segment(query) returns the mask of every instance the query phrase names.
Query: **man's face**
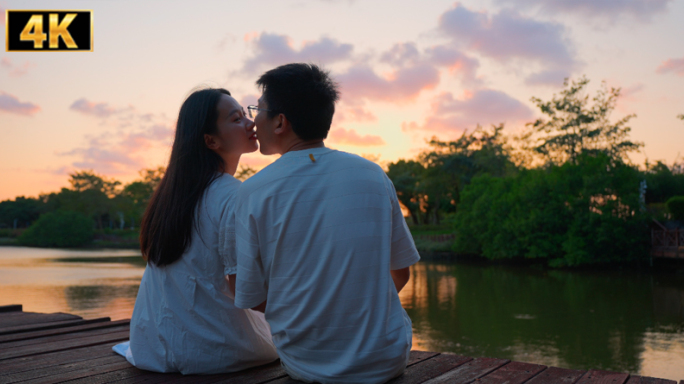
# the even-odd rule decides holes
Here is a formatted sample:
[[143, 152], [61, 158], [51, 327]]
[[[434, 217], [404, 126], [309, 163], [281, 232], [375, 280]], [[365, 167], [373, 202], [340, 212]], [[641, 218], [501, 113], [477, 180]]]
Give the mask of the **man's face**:
[[277, 137], [273, 130], [278, 126], [279, 120], [278, 114], [271, 119], [268, 116], [268, 106], [263, 95], [259, 98], [257, 106], [260, 110], [253, 120], [256, 125], [257, 139], [259, 142], [259, 148], [261, 153], [265, 155], [270, 155], [278, 153], [277, 142]]

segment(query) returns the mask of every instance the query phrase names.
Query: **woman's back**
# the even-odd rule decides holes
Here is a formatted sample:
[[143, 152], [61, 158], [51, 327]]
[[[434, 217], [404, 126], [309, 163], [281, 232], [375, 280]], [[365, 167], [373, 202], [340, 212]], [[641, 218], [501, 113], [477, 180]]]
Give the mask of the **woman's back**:
[[142, 369], [160, 372], [180, 372], [184, 374], [230, 372], [274, 361], [278, 357], [271, 341], [270, 331], [262, 314], [249, 310], [238, 309], [233, 303], [225, 278], [223, 261], [219, 256], [219, 234], [234, 214], [233, 200], [240, 182], [228, 174], [223, 174], [206, 189], [196, 212], [195, 222], [190, 243], [179, 260], [167, 266], [158, 267], [149, 262], [142, 279], [131, 322], [130, 349], [134, 365]]

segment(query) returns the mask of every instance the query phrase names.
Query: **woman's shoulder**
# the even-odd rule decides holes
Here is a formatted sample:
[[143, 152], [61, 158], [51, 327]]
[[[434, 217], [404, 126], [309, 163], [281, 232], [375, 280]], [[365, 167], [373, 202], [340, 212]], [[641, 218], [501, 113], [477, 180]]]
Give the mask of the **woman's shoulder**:
[[216, 198], [222, 200], [234, 196], [241, 184], [241, 181], [236, 179], [232, 175], [224, 173], [217, 177], [207, 189], [207, 198]]

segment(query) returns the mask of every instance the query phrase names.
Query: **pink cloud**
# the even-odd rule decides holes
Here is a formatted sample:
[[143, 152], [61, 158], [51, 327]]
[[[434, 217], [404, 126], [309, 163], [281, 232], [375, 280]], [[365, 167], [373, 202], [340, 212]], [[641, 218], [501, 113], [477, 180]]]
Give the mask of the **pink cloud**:
[[[455, 43], [505, 64], [513, 59], [536, 62], [554, 71], [564, 70], [568, 71], [577, 65], [576, 61], [570, 50], [570, 44], [565, 37], [565, 28], [561, 25], [556, 23], [540, 21], [525, 17], [512, 10], [503, 10], [496, 14], [490, 15], [485, 12], [474, 12], [457, 3], [453, 8], [442, 14], [439, 20], [439, 31], [452, 38]], [[533, 77], [529, 81], [536, 82], [547, 80], [549, 73]]]
[[9, 75], [15, 77], [19, 77], [27, 74], [29, 69], [35, 67], [35, 64], [31, 63], [32, 62], [26, 61], [20, 65], [15, 65], [10, 58], [4, 56], [0, 62], [0, 66], [4, 69], [9, 71]]
[[454, 133], [472, 128], [479, 124], [484, 125], [506, 123], [514, 123], [528, 121], [533, 117], [532, 111], [528, 106], [500, 91], [489, 89], [482, 89], [472, 92], [468, 92], [463, 99], [455, 99], [451, 93], [443, 93], [433, 99], [431, 115], [421, 124], [414, 122], [406, 122], [402, 124], [402, 131], [418, 130], [445, 133], [445, 134]]
[[436, 64], [447, 67], [450, 73], [460, 75], [466, 84], [476, 84], [481, 82], [476, 76], [476, 72], [479, 67], [479, 61], [466, 55], [460, 51], [445, 45], [431, 47], [427, 50], [427, 54], [430, 61]]
[[336, 111], [334, 117], [334, 125], [343, 122], [377, 122], [377, 116], [367, 109], [365, 107], [365, 103], [362, 101], [355, 101], [350, 99], [346, 102], [342, 102], [337, 105]]
[[424, 63], [397, 69], [384, 76], [380, 76], [369, 66], [365, 64], [352, 66], [347, 72], [335, 77], [340, 85], [343, 100], [363, 99], [396, 102], [404, 102], [413, 100], [423, 90], [432, 89], [438, 85], [440, 79], [439, 72], [435, 67]]
[[39, 106], [29, 102], [21, 102], [16, 96], [0, 91], [0, 111], [22, 115], [29, 116], [33, 115], [42, 109]]
[[124, 117], [131, 120], [130, 128], [123, 128], [119, 126], [115, 133], [105, 132], [97, 136], [90, 137], [85, 146], [57, 154], [63, 156], [72, 156], [77, 158], [71, 165], [77, 169], [91, 169], [104, 174], [127, 174], [133, 171], [137, 171], [148, 165], [142, 156], [151, 149], [162, 147], [168, 148], [172, 144], [175, 134], [174, 124], [162, 123], [153, 121], [163, 119], [151, 114], [143, 114], [135, 113], [134, 108], [130, 107], [134, 112], [132, 117]]
[[382, 137], [374, 135], [367, 135], [361, 136], [353, 129], [348, 130], [343, 128], [332, 128], [329, 134], [329, 139], [338, 144], [344, 144], [348, 145], [365, 147], [368, 146], [378, 146], [385, 145], [385, 142]]
[[535, 73], [529, 76], [525, 79], [525, 83], [529, 85], [541, 85], [558, 86], [562, 86], [565, 79], [570, 77], [570, 71], [566, 69], [550, 69]]
[[673, 0], [620, 0], [614, 1], [598, 0], [498, 0], [499, 3], [510, 4], [516, 8], [529, 8], [538, 7], [546, 13], [555, 15], [556, 14], [573, 13], [583, 17], [605, 19], [613, 21], [620, 16], [630, 16], [636, 19], [646, 21], [651, 19], [653, 15], [664, 12], [669, 4]]
[[643, 83], [637, 83], [637, 84], [621, 89], [620, 96], [621, 99], [629, 101], [639, 101], [637, 94], [641, 93], [646, 87]]
[[242, 71], [246, 73], [256, 73], [264, 68], [273, 67], [292, 62], [310, 62], [322, 64], [328, 64], [348, 59], [350, 58], [353, 48], [351, 44], [340, 43], [336, 40], [327, 37], [323, 37], [318, 40], [304, 42], [300, 49], [296, 49], [292, 40], [289, 36], [267, 33], [263, 33], [255, 37], [250, 36], [246, 41], [250, 44], [253, 50], [253, 56], [245, 61]]
[[81, 159], [71, 163], [75, 168], [82, 169], [91, 169], [99, 173], [111, 175], [114, 174], [125, 174], [145, 167], [145, 161], [140, 156], [134, 156], [123, 148], [108, 148], [100, 145], [92, 146], [85, 148], [77, 148], [65, 153], [60, 153], [60, 155], [69, 156], [77, 156]]
[[82, 113], [88, 115], [96, 116], [102, 118], [106, 118], [112, 115], [118, 111], [111, 107], [106, 103], [103, 102], [99, 103], [91, 102], [84, 98], [82, 98], [73, 102], [70, 108], [71, 110]]
[[675, 59], [668, 59], [658, 67], [656, 71], [660, 74], [673, 73], [677, 74], [679, 76], [684, 76], [684, 58], [679, 58]]

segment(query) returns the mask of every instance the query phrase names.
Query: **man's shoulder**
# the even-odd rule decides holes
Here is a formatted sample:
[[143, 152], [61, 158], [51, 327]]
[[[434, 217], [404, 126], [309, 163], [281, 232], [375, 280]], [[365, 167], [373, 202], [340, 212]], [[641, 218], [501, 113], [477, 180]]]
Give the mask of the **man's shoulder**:
[[262, 189], [265, 187], [272, 185], [274, 180], [283, 176], [283, 172], [288, 171], [282, 169], [274, 162], [265, 167], [250, 177], [241, 184], [238, 192], [238, 196], [249, 196]]
[[332, 155], [335, 161], [342, 165], [349, 166], [354, 166], [371, 170], [385, 174], [381, 167], [377, 164], [361, 156], [354, 154], [342, 151], [337, 150], [331, 152], [331, 157]]

